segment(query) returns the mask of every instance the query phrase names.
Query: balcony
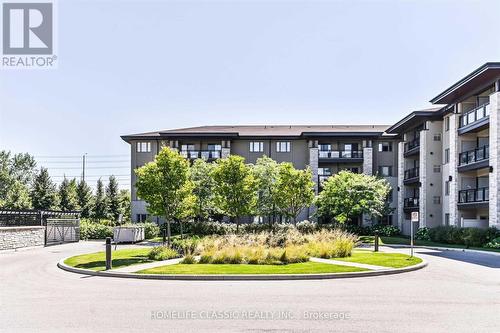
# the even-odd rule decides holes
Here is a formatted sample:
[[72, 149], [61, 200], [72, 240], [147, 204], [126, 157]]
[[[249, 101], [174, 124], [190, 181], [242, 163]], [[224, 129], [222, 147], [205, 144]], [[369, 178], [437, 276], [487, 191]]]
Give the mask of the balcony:
[[404, 171], [404, 184], [410, 184], [415, 183], [419, 181], [419, 167], [415, 167]]
[[490, 106], [488, 102], [482, 105], [461, 115], [459, 119], [459, 125], [458, 134], [463, 134], [471, 132], [476, 132], [486, 128], [489, 124]]
[[319, 161], [329, 161], [341, 163], [343, 162], [347, 163], [352, 162], [363, 162], [363, 151], [359, 150], [331, 151], [326, 151], [319, 150]]
[[459, 154], [459, 158], [458, 171], [465, 171], [474, 170], [487, 167], [489, 166], [489, 146], [485, 144], [485, 146], [473, 149], [473, 150], [466, 151]]
[[221, 151], [219, 150], [180, 150], [180, 155], [187, 159], [193, 160], [196, 159], [200, 158], [204, 160], [212, 160], [221, 158]]
[[405, 157], [419, 153], [420, 147], [420, 138], [415, 138], [415, 139], [405, 143], [404, 146], [404, 155]]
[[458, 207], [478, 207], [483, 206], [488, 204], [489, 198], [489, 187], [484, 187], [480, 188], [474, 189], [459, 190], [459, 198]]
[[404, 210], [411, 211], [413, 211], [418, 210], [419, 206], [419, 198], [417, 197], [410, 197], [404, 199]]

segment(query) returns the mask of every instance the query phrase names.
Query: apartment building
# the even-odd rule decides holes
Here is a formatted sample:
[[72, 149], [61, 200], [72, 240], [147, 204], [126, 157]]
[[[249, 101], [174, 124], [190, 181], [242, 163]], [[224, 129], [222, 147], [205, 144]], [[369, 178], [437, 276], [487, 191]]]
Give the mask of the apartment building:
[[[419, 211], [419, 227], [433, 227], [441, 225], [450, 225], [466, 227], [500, 227], [500, 199], [498, 195], [498, 182], [500, 178], [500, 63], [486, 63], [429, 101], [437, 107], [414, 111], [392, 126], [352, 125], [278, 126], [208, 126], [169, 130], [122, 136], [131, 146], [131, 168], [134, 169], [152, 160], [159, 149], [167, 146], [177, 150], [187, 159], [202, 158], [211, 161], [233, 154], [243, 156], [248, 163], [254, 163], [260, 157], [266, 155], [280, 162], [285, 161], [292, 162], [296, 168], [311, 167], [317, 192], [321, 190], [321, 182], [342, 170], [384, 176], [391, 185], [393, 190], [388, 198], [395, 212], [378, 222], [400, 226], [404, 233], [409, 233], [410, 217], [412, 211]], [[142, 221], [147, 217], [146, 204], [138, 198], [135, 192], [135, 176], [132, 172], [132, 212], [134, 221]], [[313, 206], [301, 213], [301, 218], [309, 218], [315, 210]], [[356, 223], [367, 224], [373, 221], [361, 216]]]
[[[313, 173], [316, 193], [321, 190], [321, 182], [342, 170], [349, 170], [356, 173], [375, 174], [385, 177], [392, 186], [394, 192], [388, 197], [396, 213], [384, 217], [381, 222], [391, 224], [396, 221], [397, 203], [396, 199], [398, 142], [395, 135], [384, 133], [388, 126], [363, 125], [356, 126], [326, 125], [310, 126], [282, 126], [207, 126], [160, 131], [123, 136], [122, 139], [131, 144], [131, 168], [135, 169], [154, 159], [155, 155], [164, 147], [175, 149], [187, 159], [192, 160], [199, 158], [212, 161], [234, 154], [244, 157], [247, 163], [255, 163], [259, 157], [267, 156], [279, 162], [291, 162], [296, 168], [303, 169], [309, 166]], [[143, 221], [147, 216], [146, 203], [138, 198], [134, 185], [137, 177], [132, 172], [131, 187], [132, 207], [132, 218], [134, 222]], [[309, 219], [315, 210], [313, 206], [300, 213], [300, 219]], [[358, 223], [372, 223], [365, 218], [360, 217]]]

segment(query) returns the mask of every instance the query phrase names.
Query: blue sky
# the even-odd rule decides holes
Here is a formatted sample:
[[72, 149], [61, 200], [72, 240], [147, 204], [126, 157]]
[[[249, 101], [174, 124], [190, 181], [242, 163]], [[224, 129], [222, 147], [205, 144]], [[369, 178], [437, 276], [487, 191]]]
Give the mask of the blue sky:
[[[163, 1], [78, 1], [58, 0], [58, 69], [42, 71], [0, 71], [0, 148], [18, 152], [29, 152], [37, 156], [62, 156], [39, 159], [42, 164], [46, 162], [54, 176], [80, 175], [78, 157], [87, 152], [95, 168], [89, 171], [91, 175], [127, 174], [129, 148], [119, 135], [161, 129], [218, 124], [392, 124], [414, 109], [430, 106], [428, 100], [486, 61], [500, 61], [500, 42], [498, 38], [498, 17], [500, 2], [488, 1], [272, 1], [223, 1]], [[122, 176], [122, 184], [127, 185], [127, 176]]]

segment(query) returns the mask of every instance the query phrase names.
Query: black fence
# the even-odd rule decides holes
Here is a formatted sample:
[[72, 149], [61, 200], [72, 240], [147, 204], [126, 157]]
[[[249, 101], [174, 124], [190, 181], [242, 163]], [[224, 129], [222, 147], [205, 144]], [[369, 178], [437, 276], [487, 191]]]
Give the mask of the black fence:
[[46, 226], [47, 222], [47, 219], [80, 219], [80, 211], [63, 211], [41, 210], [17, 210], [1, 209], [0, 207], [0, 227], [29, 226]]

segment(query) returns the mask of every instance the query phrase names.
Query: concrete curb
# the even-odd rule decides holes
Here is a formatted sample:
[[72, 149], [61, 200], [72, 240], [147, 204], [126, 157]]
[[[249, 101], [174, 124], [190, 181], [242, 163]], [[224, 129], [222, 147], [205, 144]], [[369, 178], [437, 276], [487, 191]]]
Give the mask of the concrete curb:
[[[488, 251], [471, 249], [459, 248], [439, 247], [433, 246], [429, 246], [417, 245], [419, 246], [414, 246], [415, 249], [429, 249], [433, 250], [450, 251], [468, 252], [475, 253], [484, 254], [488, 255], [489, 254], [497, 256], [500, 256], [500, 252]], [[410, 245], [402, 244], [385, 244], [381, 246], [390, 247], [399, 247], [410, 248]]]
[[105, 277], [130, 278], [140, 279], [163, 280], [194, 280], [203, 281], [224, 280], [241, 281], [264, 280], [306, 280], [329, 279], [347, 278], [368, 277], [397, 274], [402, 273], [409, 272], [421, 269], [427, 266], [427, 262], [424, 260], [419, 264], [402, 268], [373, 271], [352, 272], [344, 273], [330, 273], [308, 274], [273, 274], [265, 275], [261, 274], [247, 275], [173, 275], [143, 274], [106, 271], [95, 271], [68, 266], [63, 262], [70, 257], [61, 260], [57, 265], [60, 269], [70, 272], [86, 275]]

